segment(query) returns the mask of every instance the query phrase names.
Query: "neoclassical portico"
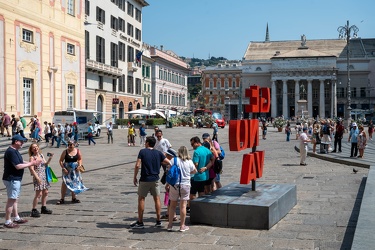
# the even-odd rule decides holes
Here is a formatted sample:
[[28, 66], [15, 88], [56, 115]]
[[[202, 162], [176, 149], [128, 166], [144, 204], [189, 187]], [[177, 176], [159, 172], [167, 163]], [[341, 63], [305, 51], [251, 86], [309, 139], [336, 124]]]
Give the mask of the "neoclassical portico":
[[[312, 76], [313, 72], [305, 72], [303, 73], [309, 77], [301, 76], [290, 77], [298, 74], [293, 71], [284, 74], [291, 75], [289, 76], [283, 76], [280, 74], [274, 73], [271, 78], [272, 79], [271, 88], [272, 97], [271, 104], [271, 115], [274, 117], [282, 115], [285, 117], [291, 117], [300, 115], [303, 111], [304, 115], [323, 117], [333, 117], [337, 116], [337, 111], [332, 104], [336, 102], [336, 95], [334, 94], [336, 91], [336, 87], [332, 80], [332, 69], [318, 72], [321, 72], [315, 76]], [[307, 110], [302, 110], [298, 103], [299, 100], [307, 100]]]

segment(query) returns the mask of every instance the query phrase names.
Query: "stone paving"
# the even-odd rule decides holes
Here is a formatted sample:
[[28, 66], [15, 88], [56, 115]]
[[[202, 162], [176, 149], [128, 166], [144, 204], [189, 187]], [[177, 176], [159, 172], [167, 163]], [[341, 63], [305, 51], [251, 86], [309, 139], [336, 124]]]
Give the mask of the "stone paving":
[[[114, 130], [114, 144], [108, 144], [105, 137], [98, 138], [96, 146], [88, 146], [86, 141], [82, 141], [80, 147], [87, 172], [83, 174], [84, 184], [91, 189], [77, 196], [83, 203], [73, 205], [67, 196], [65, 205], [55, 205], [59, 195], [61, 181], [52, 184], [47, 207], [53, 210], [53, 215], [43, 215], [39, 218], [29, 218], [34, 193], [29, 170], [25, 171], [21, 196], [19, 203], [19, 211], [30, 221], [18, 229], [10, 229], [0, 228], [0, 249], [143, 249], [320, 249], [350, 249], [356, 225], [366, 177], [369, 169], [357, 167], [358, 173], [354, 174], [350, 163], [338, 163], [314, 157], [307, 157], [307, 166], [299, 166], [299, 153], [295, 151], [296, 139], [286, 143], [284, 133], [280, 133], [270, 127], [266, 140], [261, 140], [258, 149], [266, 151], [263, 177], [256, 182], [261, 183], [293, 183], [297, 185], [297, 205], [278, 223], [269, 230], [255, 230], [215, 227], [208, 225], [190, 225], [189, 216], [186, 220], [191, 229], [183, 233], [177, 231], [169, 232], [164, 228], [154, 228], [155, 218], [153, 201], [150, 196], [146, 198], [146, 207], [144, 217], [145, 229], [130, 229], [128, 225], [137, 219], [137, 189], [132, 183], [134, 164], [140, 147], [129, 147], [126, 140], [127, 129]], [[219, 140], [226, 152], [221, 184], [226, 185], [239, 180], [243, 153], [251, 151], [230, 152], [228, 148], [228, 127], [219, 130]], [[174, 148], [184, 145], [191, 149], [189, 139], [193, 136], [200, 136], [205, 132], [212, 133], [211, 129], [194, 129], [187, 127], [176, 127], [171, 129], [163, 129], [164, 137], [169, 139]], [[57, 175], [61, 176], [58, 160], [63, 148], [45, 148], [43, 152], [54, 152], [55, 156], [51, 165]], [[6, 200], [6, 192], [2, 183], [0, 189], [0, 217], [4, 218], [4, 207]], [[374, 158], [373, 154], [365, 152], [365, 159], [347, 159], [353, 162]], [[339, 157], [348, 157], [349, 153], [344, 149]], [[368, 151], [375, 149], [371, 140]], [[152, 129], [147, 129], [148, 134], [152, 134]], [[335, 157], [333, 153], [325, 157]], [[173, 228], [178, 229], [178, 221]], [[1, 159], [0, 169], [4, 167]], [[166, 209], [163, 205], [163, 214]]]

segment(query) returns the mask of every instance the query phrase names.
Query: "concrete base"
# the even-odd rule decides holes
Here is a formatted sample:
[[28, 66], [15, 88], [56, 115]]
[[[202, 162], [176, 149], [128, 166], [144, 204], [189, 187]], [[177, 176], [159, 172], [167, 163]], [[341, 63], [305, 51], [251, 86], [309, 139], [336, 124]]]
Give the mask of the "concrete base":
[[256, 191], [251, 191], [251, 185], [243, 185], [236, 183], [232, 183], [208, 195], [197, 198], [190, 202], [190, 222], [193, 224], [207, 224], [211, 225], [233, 227], [237, 228], [258, 229], [269, 229], [278, 222], [295, 206], [297, 202], [296, 185], [292, 184], [256, 184]]

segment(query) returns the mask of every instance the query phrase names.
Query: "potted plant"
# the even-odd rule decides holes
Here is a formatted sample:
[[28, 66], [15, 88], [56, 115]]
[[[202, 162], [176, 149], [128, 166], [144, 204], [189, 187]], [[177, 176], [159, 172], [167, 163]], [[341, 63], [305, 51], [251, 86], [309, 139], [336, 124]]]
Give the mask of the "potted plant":
[[283, 118], [281, 117], [277, 117], [273, 122], [273, 126], [277, 128], [278, 128], [278, 132], [282, 132], [282, 128], [287, 124], [287, 121]]

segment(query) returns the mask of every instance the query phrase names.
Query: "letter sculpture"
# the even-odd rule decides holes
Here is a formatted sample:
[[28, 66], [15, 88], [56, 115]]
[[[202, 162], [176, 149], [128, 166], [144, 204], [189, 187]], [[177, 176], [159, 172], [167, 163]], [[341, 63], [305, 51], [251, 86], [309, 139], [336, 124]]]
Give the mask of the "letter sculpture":
[[[264, 151], [257, 151], [255, 147], [259, 145], [259, 123], [258, 119], [251, 119], [249, 120], [230, 120], [229, 127], [229, 145], [230, 151], [241, 151], [251, 147], [252, 152], [243, 155], [241, 174], [240, 179], [240, 184], [249, 184], [252, 180], [252, 190], [255, 191], [255, 180], [262, 177], [264, 162], [264, 158], [265, 154]], [[245, 111], [248, 113], [267, 113], [270, 109], [270, 88], [261, 88], [258, 86], [249, 86], [251, 87], [245, 90], [245, 96], [250, 100], [249, 104], [245, 106]]]

